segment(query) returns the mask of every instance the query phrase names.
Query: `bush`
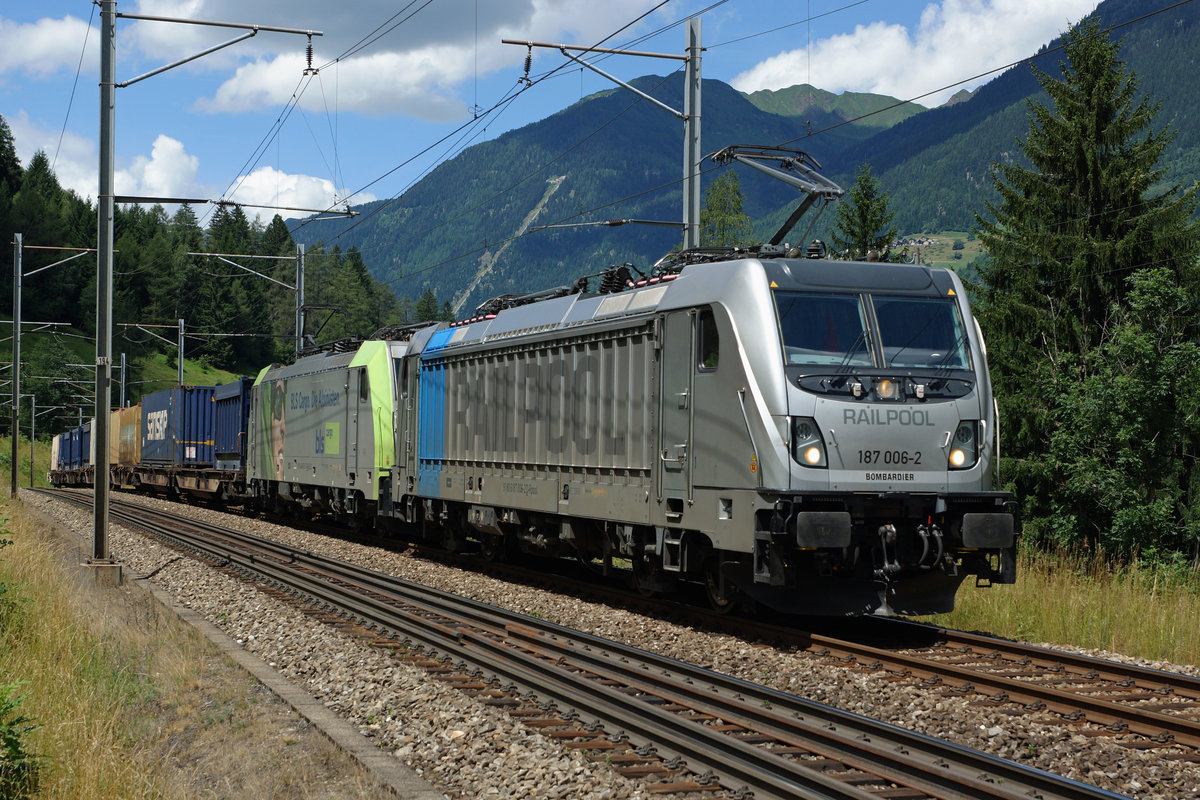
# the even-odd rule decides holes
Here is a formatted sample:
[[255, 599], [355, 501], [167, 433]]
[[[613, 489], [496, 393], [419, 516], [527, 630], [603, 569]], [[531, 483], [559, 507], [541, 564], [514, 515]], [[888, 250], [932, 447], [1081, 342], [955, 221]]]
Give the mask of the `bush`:
[[20, 683], [0, 685], [0, 797], [16, 800], [33, 796], [38, 790], [39, 757], [25, 749], [25, 736], [38, 726], [18, 712], [22, 697], [14, 695]]
[[[11, 586], [0, 580], [0, 646], [9, 646], [5, 640], [9, 637], [10, 631], [19, 625], [19, 613], [23, 607], [23, 603], [20, 597], [16, 596]], [[0, 537], [0, 550], [12, 544], [12, 540]], [[1, 518], [0, 523], [0, 533], [4, 532], [4, 527], [7, 523], [7, 518]]]
[[[27, 798], [37, 791], [37, 779], [39, 768], [39, 758], [26, 749], [24, 741], [26, 735], [37, 726], [18, 712], [21, 700], [15, 693], [20, 683], [0, 684], [0, 798]], [[8, 630], [13, 626], [22, 602], [11, 597], [11, 586], [0, 580], [0, 642], [7, 638]], [[0, 537], [0, 550], [12, 544], [12, 540]], [[8, 519], [0, 519], [0, 532], [4, 529]]]

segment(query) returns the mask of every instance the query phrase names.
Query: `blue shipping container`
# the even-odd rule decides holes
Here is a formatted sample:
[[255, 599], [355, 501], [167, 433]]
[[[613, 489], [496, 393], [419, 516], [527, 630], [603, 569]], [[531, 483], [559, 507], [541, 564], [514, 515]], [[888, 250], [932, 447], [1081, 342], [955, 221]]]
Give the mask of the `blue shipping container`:
[[86, 422], [81, 428], [79, 451], [79, 459], [78, 468], [82, 469], [88, 467], [93, 463], [92, 440], [92, 422]]
[[82, 433], [82, 427], [78, 426], [71, 429], [64, 435], [65, 441], [65, 448], [61, 458], [63, 470], [72, 470], [78, 468], [80, 463], [79, 458], [79, 449]]
[[250, 392], [254, 382], [254, 378], [242, 377], [232, 382], [216, 386], [214, 392], [215, 418], [215, 465], [218, 470], [242, 470], [245, 466], [245, 462], [250, 402]]
[[142, 463], [151, 466], [199, 467], [212, 466], [214, 461], [214, 386], [177, 386], [147, 395], [142, 399]]

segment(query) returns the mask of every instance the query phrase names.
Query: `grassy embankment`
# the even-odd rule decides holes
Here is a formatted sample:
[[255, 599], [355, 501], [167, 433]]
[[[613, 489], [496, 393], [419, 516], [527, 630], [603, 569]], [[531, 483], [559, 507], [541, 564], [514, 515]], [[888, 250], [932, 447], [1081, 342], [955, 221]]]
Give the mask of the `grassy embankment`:
[[978, 590], [968, 581], [958, 593], [955, 612], [924, 620], [953, 628], [983, 631], [1028, 641], [1068, 644], [1183, 664], [1200, 664], [1200, 639], [1194, 633], [1200, 629], [1200, 577], [1194, 569], [1189, 575], [1168, 574], [1136, 566], [1119, 567], [1092, 553], [1023, 553], [1018, 561], [1018, 584]]
[[[80, 543], [48, 532], [42, 518], [8, 497], [9, 472], [0, 469], [0, 578], [0, 798], [7, 800], [143, 800], [172, 800], [238, 797], [271, 797], [286, 800], [338, 797], [354, 800], [380, 796], [383, 791], [316, 729], [308, 725], [158, 602], [138, 591], [100, 592], [89, 575], [78, 570]], [[36, 794], [22, 772], [15, 775], [5, 765], [24, 752], [38, 757]]]
[[[6, 732], [19, 734], [20, 749], [39, 756], [37, 798], [162, 797], [157, 779], [146, 773], [144, 752], [154, 731], [146, 730], [136, 711], [165, 683], [186, 672], [177, 653], [194, 651], [196, 642], [164, 641], [157, 645], [107, 617], [92, 588], [69, 579], [38, 521], [7, 498], [8, 472], [4, 471], [5, 488], [0, 496], [0, 516], [6, 520], [0, 539], [7, 542], [0, 552], [0, 687], [12, 687], [9, 699], [19, 698], [19, 706], [0, 721], [0, 741]], [[32, 795], [20, 782], [0, 787], [0, 793], [19, 798]], [[13, 724], [18, 716], [28, 719], [36, 728]], [[0, 749], [0, 765], [7, 754]]]

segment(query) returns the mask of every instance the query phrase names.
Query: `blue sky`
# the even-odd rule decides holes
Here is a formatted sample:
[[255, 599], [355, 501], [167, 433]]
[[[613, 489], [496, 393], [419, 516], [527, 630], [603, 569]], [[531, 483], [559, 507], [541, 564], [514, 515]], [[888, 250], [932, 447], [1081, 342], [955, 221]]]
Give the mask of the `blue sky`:
[[[613, 84], [572, 64], [556, 50], [535, 49], [530, 75], [535, 84], [519, 92], [526, 49], [500, 43], [503, 38], [683, 54], [685, 18], [702, 15], [703, 77], [720, 79], [745, 92], [808, 83], [829, 91], [875, 92], [936, 106], [960, 88], [974, 89], [995, 75], [938, 91], [1031, 54], [1095, 8], [1096, 0], [597, 0], [354, 0], [335, 5], [321, 0], [120, 0], [117, 12], [318, 30], [324, 34], [313, 39], [315, 75], [304, 76], [306, 37], [267, 32], [116, 92], [117, 194], [238, 200], [245, 203], [313, 208], [396, 196], [441, 161], [471, 144], [539, 119]], [[88, 0], [0, 0], [0, 114], [10, 126], [23, 164], [39, 149], [50, 157], [61, 183], [88, 198], [96, 195], [98, 151], [99, 8]], [[122, 82], [240, 35], [236, 30], [124, 19], [117, 22], [117, 80]], [[632, 56], [606, 56], [596, 64], [621, 79], [673, 71], [680, 62]], [[274, 211], [247, 209], [268, 221]]]

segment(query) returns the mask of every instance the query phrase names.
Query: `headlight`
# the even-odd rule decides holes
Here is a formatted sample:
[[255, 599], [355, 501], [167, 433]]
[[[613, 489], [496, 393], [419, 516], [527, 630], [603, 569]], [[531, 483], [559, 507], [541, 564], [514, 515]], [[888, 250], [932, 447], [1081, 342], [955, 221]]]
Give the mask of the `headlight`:
[[792, 441], [791, 450], [793, 459], [798, 463], [804, 466], [818, 468], [827, 468], [826, 448], [820, 431], [814, 419], [807, 417], [793, 417], [792, 422]]
[[960, 423], [952, 439], [951, 448], [948, 459], [950, 469], [967, 469], [974, 466], [978, 459], [978, 421], [965, 421]]

